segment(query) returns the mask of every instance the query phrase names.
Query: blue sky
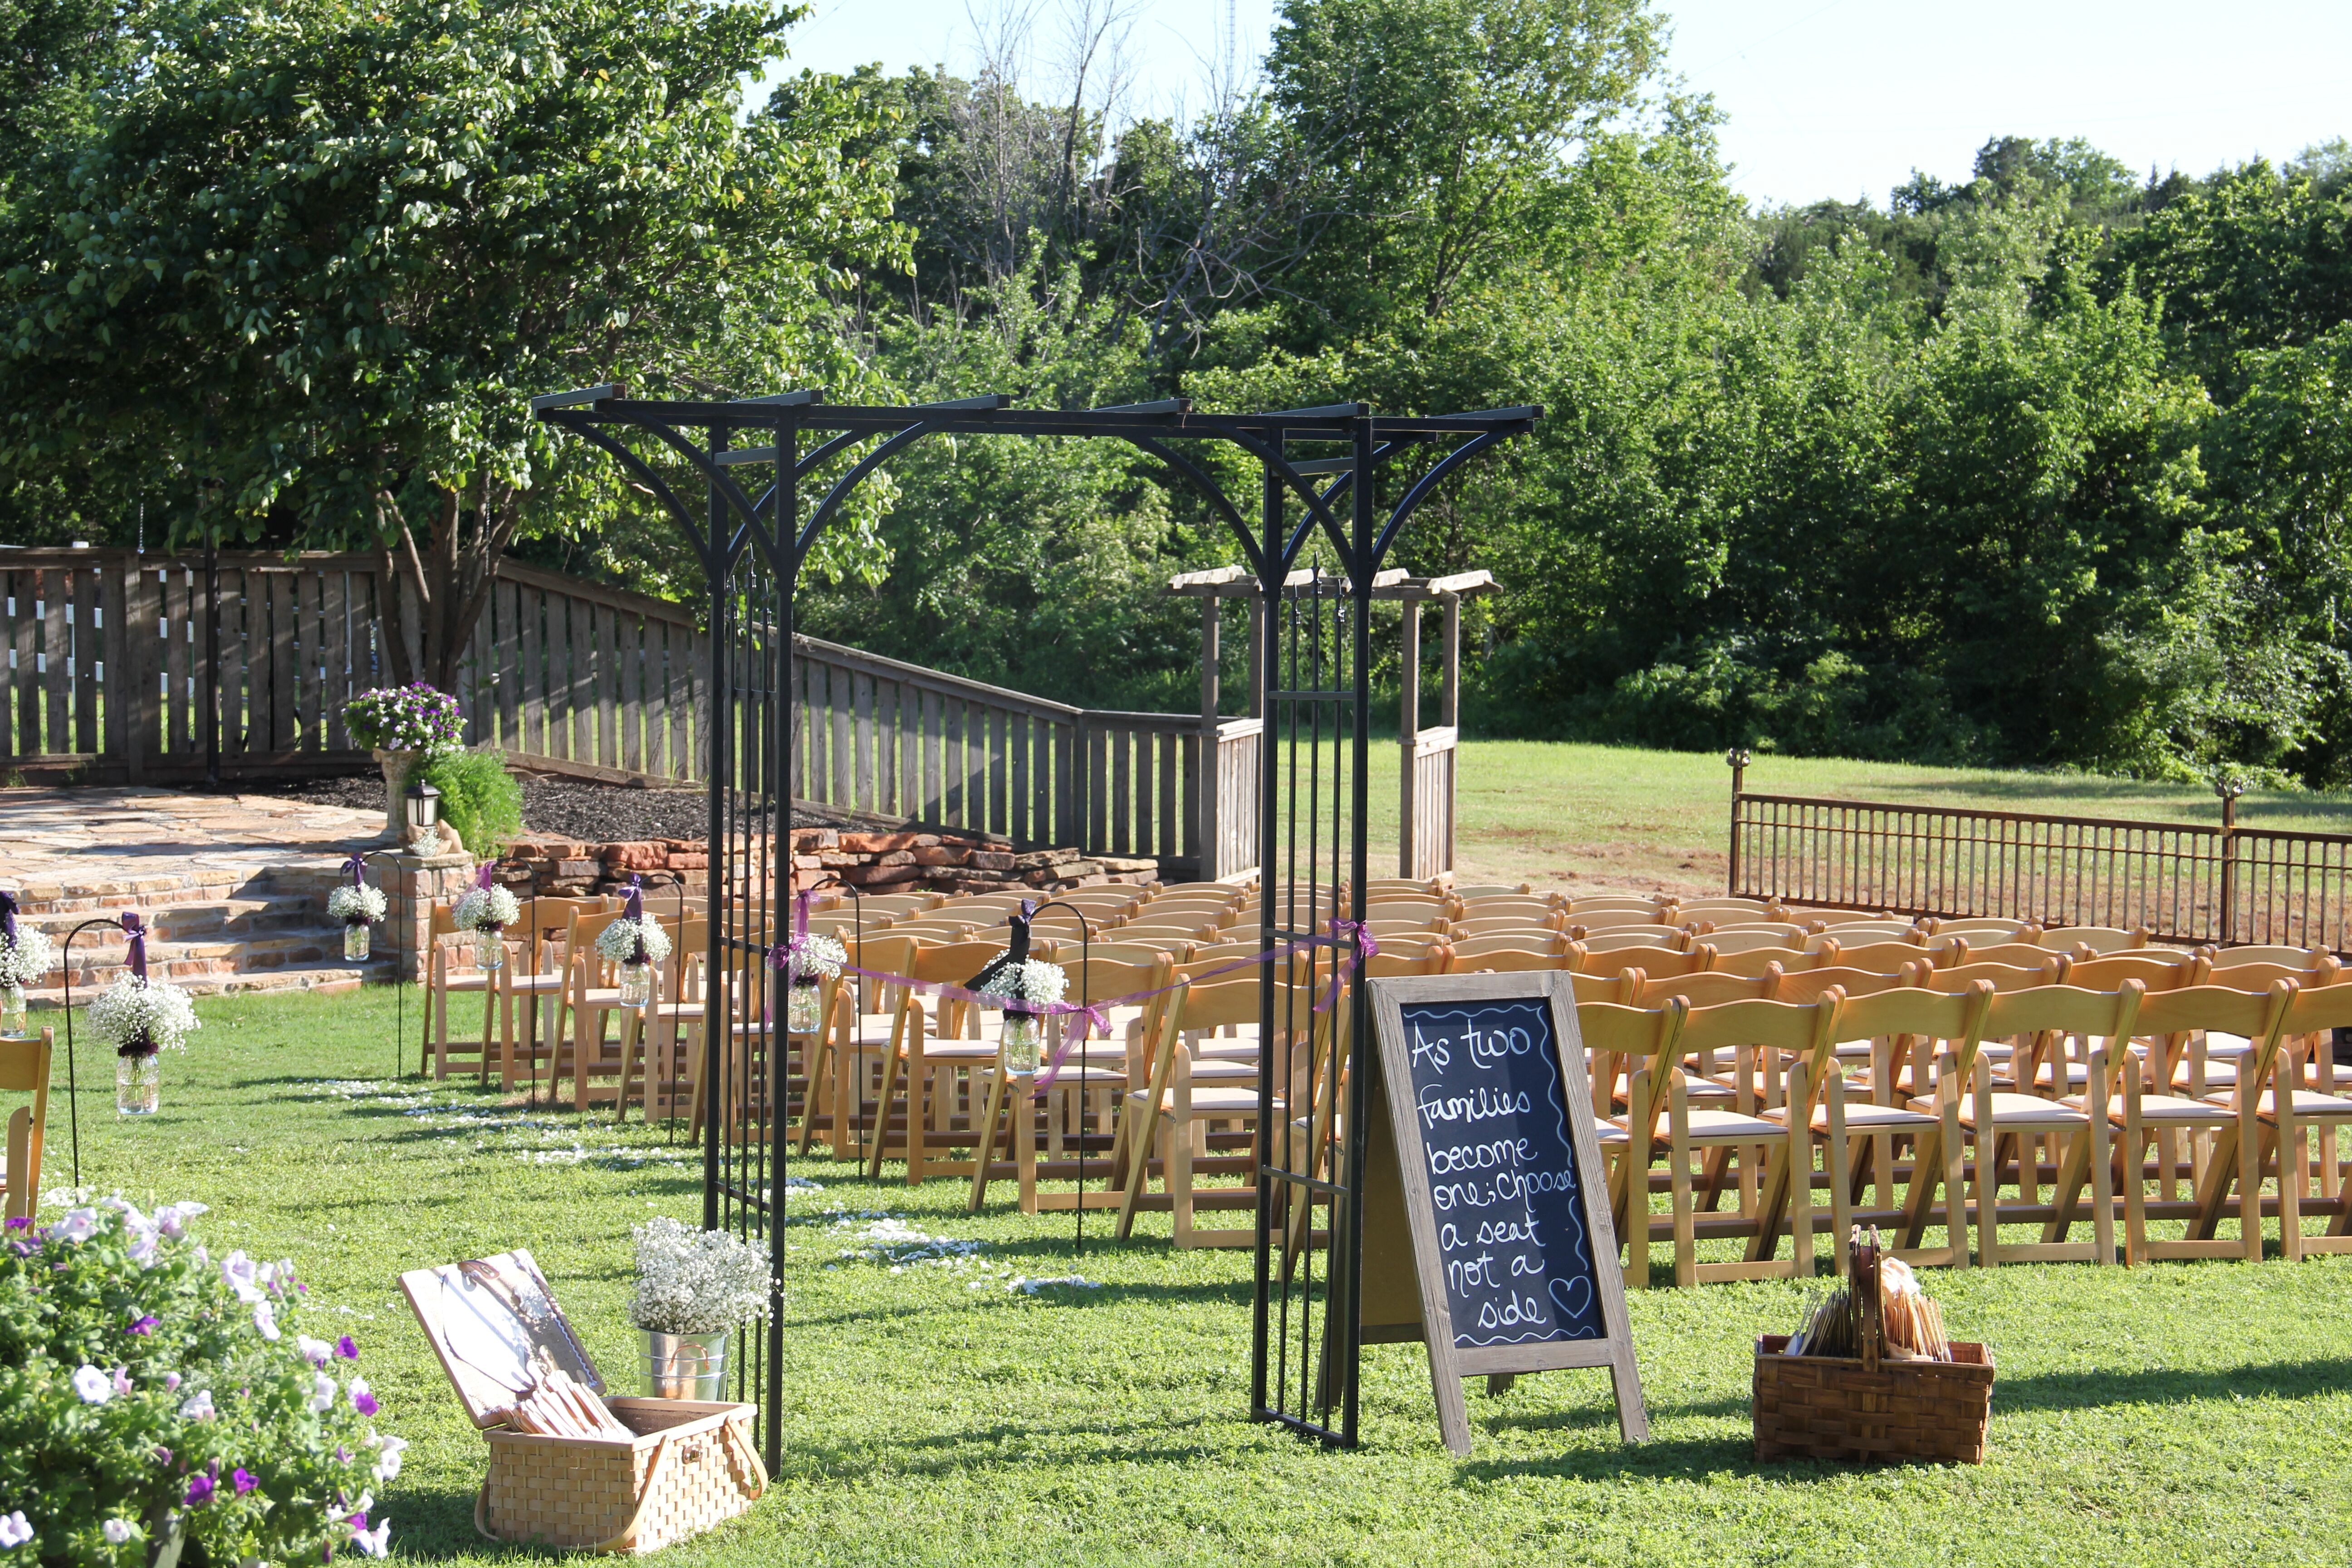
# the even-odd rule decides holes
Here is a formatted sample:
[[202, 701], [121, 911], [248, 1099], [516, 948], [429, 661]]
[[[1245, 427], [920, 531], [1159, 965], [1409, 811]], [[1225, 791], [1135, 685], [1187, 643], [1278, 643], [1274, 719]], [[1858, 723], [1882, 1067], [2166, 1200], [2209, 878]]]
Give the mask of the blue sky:
[[[2193, 174], [2260, 154], [2282, 161], [2309, 143], [2352, 133], [2345, 70], [2352, 62], [2352, 0], [1979, 0], [1958, 8], [1864, 0], [1663, 0], [1675, 29], [1672, 66], [1693, 89], [1713, 93], [1728, 118], [1722, 139], [1738, 189], [1756, 203], [1867, 195], [1878, 203], [1916, 167], [1947, 180], [1966, 177], [1973, 151], [1992, 134], [2086, 137], [2135, 169], [2179, 167]], [[793, 32], [793, 66], [841, 71], [875, 60], [894, 71], [919, 64], [968, 71], [977, 53], [973, 16], [993, 14], [990, 0], [814, 0], [810, 17]], [[1168, 112], [1208, 102], [1210, 69], [1223, 58], [1226, 0], [1133, 0], [1128, 43], [1134, 112]], [[1270, 36], [1276, 0], [1233, 0], [1240, 64], [1245, 74]], [[1033, 36], [1039, 85], [1051, 79], [1059, 0], [1032, 0], [1041, 7]]]

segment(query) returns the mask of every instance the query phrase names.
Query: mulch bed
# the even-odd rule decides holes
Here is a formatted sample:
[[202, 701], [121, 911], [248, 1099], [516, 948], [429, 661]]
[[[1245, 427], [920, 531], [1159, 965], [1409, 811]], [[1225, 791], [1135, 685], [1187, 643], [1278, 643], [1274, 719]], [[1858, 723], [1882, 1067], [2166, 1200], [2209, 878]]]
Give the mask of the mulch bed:
[[[605, 784], [552, 774], [522, 776], [524, 826], [530, 834], [589, 842], [628, 840], [703, 840], [709, 834], [708, 795], [701, 789], [656, 789]], [[238, 791], [362, 809], [382, 809], [384, 789], [379, 773], [363, 776], [236, 784]], [[803, 810], [794, 813], [795, 826], [838, 826], [835, 818]]]

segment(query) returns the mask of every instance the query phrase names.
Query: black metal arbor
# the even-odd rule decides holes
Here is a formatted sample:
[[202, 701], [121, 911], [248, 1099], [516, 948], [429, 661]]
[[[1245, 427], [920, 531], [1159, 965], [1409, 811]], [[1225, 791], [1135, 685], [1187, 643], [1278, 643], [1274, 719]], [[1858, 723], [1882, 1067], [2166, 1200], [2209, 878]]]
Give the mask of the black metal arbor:
[[[1353, 954], [1366, 897], [1370, 621], [1374, 580], [1402, 528], [1439, 485], [1478, 454], [1531, 428], [1539, 409], [1517, 407], [1437, 416], [1378, 416], [1361, 403], [1244, 415], [1198, 414], [1186, 399], [1076, 412], [1015, 410], [1003, 395], [898, 407], [829, 405], [816, 390], [733, 401], [642, 401], [609, 384], [534, 399], [536, 416], [605, 450], [667, 509], [700, 558], [709, 584], [709, 970], [704, 1070], [704, 1225], [767, 1239], [779, 1283], [765, 1340], [738, 1358], [738, 1392], [760, 1394], [763, 1447], [772, 1471], [780, 1461], [788, 1084], [785, 1054], [748, 1020], [770, 1017], [768, 952], [788, 920], [793, 725], [788, 694], [795, 585], [809, 550], [854, 489], [887, 458], [927, 435], [1067, 437], [1121, 439], [1164, 463], [1227, 522], [1260, 586], [1268, 624], [1259, 673], [1263, 949], [1316, 942], [1290, 963], [1263, 966], [1251, 1414], [1332, 1443], [1356, 1442], [1361, 1214], [1356, 1200], [1375, 1052], [1314, 1048], [1368, 1038], [1370, 1006], [1360, 985], [1347, 1019], [1311, 1012]], [[1219, 441], [1258, 462], [1255, 521], [1185, 448]], [[697, 509], [627, 439], [634, 433], [683, 461], [708, 487]], [[811, 508], [802, 486], [835, 463], [850, 464]]]

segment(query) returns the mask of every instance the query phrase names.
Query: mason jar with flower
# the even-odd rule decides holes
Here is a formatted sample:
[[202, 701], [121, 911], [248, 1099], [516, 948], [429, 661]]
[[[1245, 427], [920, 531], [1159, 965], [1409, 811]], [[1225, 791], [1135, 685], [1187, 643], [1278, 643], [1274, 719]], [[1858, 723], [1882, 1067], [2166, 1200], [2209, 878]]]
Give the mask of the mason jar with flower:
[[642, 889], [633, 880], [622, 916], [604, 928], [595, 940], [599, 955], [618, 966], [618, 1002], [623, 1006], [643, 1009], [653, 1001], [655, 968], [668, 959], [673, 946], [668, 933], [656, 920], [647, 920], [643, 911]]
[[202, 1026], [186, 994], [177, 985], [149, 978], [145, 927], [136, 912], [127, 912], [121, 918], [129, 943], [128, 967], [88, 1008], [87, 1022], [93, 1033], [117, 1051], [117, 1112], [126, 1116], [152, 1115], [160, 1107], [160, 1055], [163, 1050], [184, 1048], [186, 1036]]
[[452, 913], [452, 921], [458, 931], [474, 932], [476, 965], [486, 973], [502, 968], [505, 957], [503, 931], [520, 918], [520, 906], [511, 891], [494, 883], [494, 865], [486, 862], [477, 872], [477, 885], [461, 898]]
[[803, 931], [782, 947], [780, 965], [785, 973], [788, 1033], [802, 1035], [814, 1034], [823, 1026], [823, 982], [837, 977], [849, 958], [840, 940], [827, 933]]
[[346, 962], [365, 962], [372, 952], [372, 924], [383, 919], [389, 907], [385, 893], [364, 883], [364, 859], [356, 854], [344, 864], [351, 881], [333, 889], [328, 897], [328, 913], [343, 927], [343, 952]]
[[0, 889], [0, 1037], [17, 1037], [28, 1033], [28, 1003], [26, 992], [46, 976], [55, 962], [54, 946], [45, 932], [19, 920], [17, 900], [13, 893]]
[[1059, 965], [1030, 958], [1030, 906], [1024, 903], [1023, 912], [1009, 917], [1010, 937], [1006, 951], [989, 962], [971, 982], [970, 990], [982, 996], [1000, 1002], [1003, 1012], [999, 1040], [1006, 1071], [1024, 1074], [1036, 1072], [1041, 1063], [1045, 1010], [1064, 1000], [1067, 976]]

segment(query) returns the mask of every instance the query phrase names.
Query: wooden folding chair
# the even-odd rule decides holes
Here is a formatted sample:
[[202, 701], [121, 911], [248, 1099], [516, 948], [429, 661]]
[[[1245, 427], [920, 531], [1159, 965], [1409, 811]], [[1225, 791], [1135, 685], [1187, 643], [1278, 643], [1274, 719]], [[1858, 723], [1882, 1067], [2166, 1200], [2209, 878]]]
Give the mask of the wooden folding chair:
[[[1691, 1075], [1680, 1068], [1685, 1058], [1730, 1051], [1742, 1080], [1759, 1075], [1784, 1087], [1768, 1098], [1808, 1113], [1813, 1101], [1812, 1075], [1827, 1063], [1837, 999], [1834, 994], [1810, 1006], [1748, 998], [1694, 1008], [1677, 996], [1659, 1057], [1650, 1063], [1651, 1090], [1630, 1104], [1623, 1126], [1633, 1137], [1626, 1163], [1625, 1199], [1645, 1190], [1649, 1167], [1662, 1152], [1668, 1162], [1670, 1204], [1667, 1229], [1674, 1241], [1677, 1285], [1711, 1280], [1810, 1275], [1812, 1271], [1811, 1184], [1789, 1180], [1800, 1142], [1809, 1169], [1811, 1142], [1805, 1114], [1784, 1125], [1747, 1110], [1693, 1103]], [[1742, 1209], [1738, 1215], [1697, 1215], [1693, 1188], [1694, 1157], [1720, 1150], [1747, 1167], [1760, 1149], [1766, 1161], [1762, 1181], [1741, 1176]], [[1748, 1256], [1737, 1262], [1700, 1263], [1696, 1246], [1702, 1236], [1748, 1237]], [[1791, 1257], [1784, 1261], [1774, 1257], [1784, 1212], [1792, 1238]], [[1777, 1167], [1783, 1173], [1777, 1203], [1771, 1195], [1770, 1173]], [[1663, 1139], [1657, 1131], [1661, 1110], [1666, 1126]], [[1662, 1086], [1664, 1104], [1654, 1103]]]
[[[436, 1079], [446, 1079], [454, 1060], [461, 1071], [466, 1065], [474, 1065], [484, 1082], [488, 1079], [496, 992], [496, 974], [476, 967], [472, 932], [459, 932], [451, 908], [436, 904], [431, 910], [427, 956], [425, 1005], [430, 1049]], [[450, 997], [478, 995], [482, 1001], [480, 1026], [476, 1037], [468, 1040], [452, 1035], [448, 1016]]]
[[[1251, 1208], [1256, 1205], [1257, 1142], [1270, 1130], [1259, 1125], [1260, 1100], [1256, 1085], [1195, 1083], [1193, 1049], [1186, 1036], [1260, 1020], [1261, 981], [1254, 975], [1203, 983], [1180, 981], [1160, 1009], [1149, 1083], [1126, 1096], [1123, 1110], [1124, 1187], [1117, 1235], [1129, 1237], [1138, 1210], [1165, 1208], [1172, 1214], [1172, 1241], [1176, 1247], [1254, 1246], [1255, 1228], [1211, 1230], [1195, 1227], [1194, 1214], [1200, 1208]], [[1311, 1059], [1313, 1033], [1328, 1016], [1314, 1013], [1315, 986], [1283, 984], [1277, 977], [1276, 1018], [1288, 1027], [1260, 1047]], [[1213, 1174], [1243, 1177], [1239, 1186], [1199, 1187], [1195, 1178]], [[1278, 1128], [1289, 1123], [1287, 1092], [1276, 1095], [1270, 1110]], [[1310, 1044], [1305, 1054], [1289, 1049], [1291, 1030], [1309, 1032]], [[1163, 1175], [1161, 1191], [1150, 1192], [1148, 1180], [1155, 1163]], [[1281, 1070], [1288, 1062], [1277, 1064], [1277, 1081], [1287, 1086], [1291, 1075]]]
[[687, 1060], [698, 1046], [705, 1020], [704, 983], [709, 953], [709, 921], [705, 918], [655, 917], [672, 940], [672, 953], [658, 969], [654, 1000], [645, 1010], [632, 1010], [624, 1022], [623, 1074], [616, 1103], [616, 1121], [625, 1120], [638, 1065], [644, 1066], [646, 1116], [673, 1118], [691, 1092]]
[[[2267, 1063], [2256, 1053], [2232, 1098], [2260, 1089], [2254, 1104], [2260, 1128], [2256, 1173], [2269, 1168], [2275, 1173], [2276, 1194], [2263, 1208], [2278, 1215], [2282, 1257], [2294, 1262], [2308, 1255], [2352, 1252], [2352, 1199], [2332, 1138], [2352, 1120], [2352, 1100], [2313, 1086], [2319, 1080], [2318, 1066], [2332, 1059], [2334, 1030], [2352, 1026], [2352, 985], [2296, 988], [2277, 1025], [2275, 1046]], [[2209, 1237], [2220, 1215], [2231, 1167], [2219, 1146], [2209, 1166], [2191, 1238]], [[2326, 1228], [2316, 1236], [2304, 1233], [2305, 1214], [2329, 1216]], [[2315, 1131], [2323, 1135], [2317, 1167], [2312, 1162], [2305, 1139]], [[2220, 1145], [2241, 1140], [2233, 1129], [2223, 1131]], [[2249, 1185], [2239, 1162], [2239, 1185]], [[2320, 1177], [2320, 1191], [2312, 1191], [2313, 1175]]]
[[0, 1214], [10, 1219], [31, 1219], [37, 1215], [53, 1049], [53, 1029], [44, 1027], [36, 1037], [0, 1039], [0, 1091], [31, 1094], [32, 1104], [18, 1107], [9, 1114], [5, 1128], [5, 1162], [0, 1164]]
[[[889, 1045], [884, 1055], [867, 1174], [878, 1180], [883, 1162], [891, 1154], [893, 1130], [899, 1135], [896, 1152], [907, 1163], [908, 1185], [920, 1185], [934, 1163], [929, 1153], [934, 1148], [967, 1149], [981, 1142], [982, 1075], [998, 1062], [999, 1047], [980, 1038], [981, 1008], [967, 1001], [941, 999], [934, 1008], [911, 986], [899, 994]], [[920, 949], [904, 974], [923, 984], [961, 985], [1007, 950], [1003, 941], [974, 941]], [[1056, 963], [1061, 955], [1053, 942], [1034, 943], [1031, 955], [1039, 962]], [[963, 1173], [959, 1162], [942, 1165], [943, 1173]]]
[[2088, 947], [2094, 955], [2107, 954], [2145, 946], [2151, 933], [2147, 927], [2126, 929], [2097, 926], [2056, 926], [2043, 929], [2037, 940], [2039, 945], [2050, 950], [2073, 954], [2078, 947]]
[[[1987, 1046], [1980, 1047], [1946, 1070], [1969, 1075], [1958, 1119], [1974, 1153], [1979, 1263], [1990, 1268], [2005, 1260], [2115, 1262], [2112, 1136], [2106, 1104], [2109, 1053], [2128, 1050], [2144, 990], [2137, 980], [2126, 980], [2116, 994], [2095, 993], [2059, 984], [1994, 994], [1986, 1014], [1982, 1040], [2012, 1040], [2013, 1079], [2021, 1086], [2057, 1079], [2042, 1069], [2070, 1059], [2069, 1042], [2080, 1042], [2088, 1091], [2079, 1105], [2029, 1093], [1994, 1090]], [[2039, 1199], [2042, 1173], [2037, 1144], [2046, 1140], [2058, 1145], [2050, 1204]], [[2039, 1243], [2003, 1243], [1999, 1235], [2002, 1224], [2043, 1222], [2043, 1237]], [[2085, 1182], [2091, 1189], [2092, 1243], [2070, 1239]], [[2005, 1151], [2014, 1150], [2018, 1199], [2011, 1205], [2000, 1198]], [[1910, 1109], [1933, 1112], [1935, 1102], [1915, 1097]]]
[[568, 983], [569, 955], [574, 950], [573, 925], [580, 917], [614, 911], [622, 906], [617, 899], [600, 896], [578, 898], [532, 898], [521, 900], [521, 920], [509, 958], [494, 977], [498, 995], [501, 1086], [509, 1092], [518, 1082], [518, 1053], [534, 1080], [542, 1057], [551, 1064], [561, 1056], [562, 996]]
[[[900, 1024], [898, 1003], [903, 987], [887, 986], [867, 976], [845, 977], [824, 1015], [825, 1026], [803, 1047], [805, 1088], [795, 1153], [805, 1157], [822, 1119], [827, 1126], [826, 1142], [834, 1159], [848, 1159], [854, 1142], [860, 1159], [866, 1154], [866, 1100], [870, 1078], [877, 1076], [886, 1053], [893, 1052]], [[924, 943], [912, 935], [868, 933], [864, 939], [862, 962], [855, 952], [851, 961], [870, 973], [908, 974]]]

